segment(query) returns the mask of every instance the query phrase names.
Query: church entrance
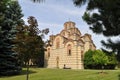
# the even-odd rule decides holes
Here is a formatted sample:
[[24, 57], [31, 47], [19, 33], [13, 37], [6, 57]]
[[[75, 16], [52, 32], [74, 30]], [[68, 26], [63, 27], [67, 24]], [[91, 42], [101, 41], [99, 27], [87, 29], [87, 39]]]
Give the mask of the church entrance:
[[56, 67], [59, 68], [59, 57], [57, 55], [56, 60]]

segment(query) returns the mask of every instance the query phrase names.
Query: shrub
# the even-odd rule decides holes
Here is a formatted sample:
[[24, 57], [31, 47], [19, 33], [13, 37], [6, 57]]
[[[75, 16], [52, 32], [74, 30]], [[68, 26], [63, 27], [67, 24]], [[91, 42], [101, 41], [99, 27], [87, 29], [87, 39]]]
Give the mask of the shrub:
[[85, 53], [84, 58], [84, 64], [85, 68], [94, 69], [102, 69], [104, 66], [104, 69], [114, 69], [117, 64], [117, 60], [114, 53], [110, 54], [109, 55], [100, 50], [96, 50], [92, 51], [93, 50], [89, 50]]

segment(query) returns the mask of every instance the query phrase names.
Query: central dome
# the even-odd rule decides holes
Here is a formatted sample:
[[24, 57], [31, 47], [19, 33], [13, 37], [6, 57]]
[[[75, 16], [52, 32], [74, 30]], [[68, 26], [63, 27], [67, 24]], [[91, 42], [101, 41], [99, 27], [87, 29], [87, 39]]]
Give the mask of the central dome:
[[64, 26], [65, 31], [66, 29], [75, 28], [75, 22], [69, 21], [67, 22], [66, 23], [65, 21]]

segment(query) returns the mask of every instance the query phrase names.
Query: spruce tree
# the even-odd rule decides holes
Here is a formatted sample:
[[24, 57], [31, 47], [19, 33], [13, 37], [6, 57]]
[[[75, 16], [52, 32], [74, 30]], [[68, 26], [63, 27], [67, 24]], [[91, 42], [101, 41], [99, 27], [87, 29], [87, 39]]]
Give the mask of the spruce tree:
[[21, 9], [17, 1], [5, 0], [1, 0], [0, 3], [0, 75], [11, 75], [19, 73], [21, 69], [19, 64], [18, 61], [16, 53], [12, 50], [14, 46], [14, 44], [13, 40], [15, 37], [17, 30], [16, 31], [16, 26], [17, 26], [22, 23], [23, 23], [22, 19], [20, 19], [24, 16], [21, 13]]

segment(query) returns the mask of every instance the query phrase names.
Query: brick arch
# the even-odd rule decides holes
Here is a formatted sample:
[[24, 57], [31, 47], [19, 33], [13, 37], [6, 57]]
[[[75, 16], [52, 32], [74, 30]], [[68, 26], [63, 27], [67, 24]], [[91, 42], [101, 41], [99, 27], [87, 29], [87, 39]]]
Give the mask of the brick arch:
[[68, 41], [64, 42], [64, 47], [67, 47], [68, 44], [71, 44], [72, 47], [74, 45], [74, 41], [72, 40], [66, 40]]
[[[58, 34], [55, 38], [53, 42], [53, 44], [55, 48], [60, 48], [63, 42], [64, 38], [60, 35]], [[57, 47], [57, 46], [58, 46], [59, 47]]]

